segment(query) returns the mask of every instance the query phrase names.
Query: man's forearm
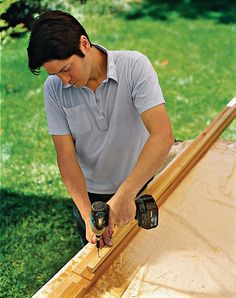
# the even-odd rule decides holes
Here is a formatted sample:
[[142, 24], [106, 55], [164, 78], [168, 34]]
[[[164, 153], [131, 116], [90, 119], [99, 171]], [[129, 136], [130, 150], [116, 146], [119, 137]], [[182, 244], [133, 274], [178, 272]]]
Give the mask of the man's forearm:
[[69, 193], [73, 199], [81, 214], [83, 219], [85, 220], [89, 218], [91, 207], [87, 191], [85, 179], [82, 171], [77, 160], [76, 156], [73, 155], [65, 157], [63, 156], [57, 156], [57, 160], [62, 179]]
[[136, 164], [130, 174], [127, 178], [121, 185], [118, 190], [118, 192], [131, 194], [131, 197], [136, 196], [139, 190], [144, 186], [147, 181], [153, 177], [164, 162], [173, 143], [173, 139], [172, 135], [171, 135], [164, 138], [154, 136], [150, 136], [143, 148], [140, 154]]

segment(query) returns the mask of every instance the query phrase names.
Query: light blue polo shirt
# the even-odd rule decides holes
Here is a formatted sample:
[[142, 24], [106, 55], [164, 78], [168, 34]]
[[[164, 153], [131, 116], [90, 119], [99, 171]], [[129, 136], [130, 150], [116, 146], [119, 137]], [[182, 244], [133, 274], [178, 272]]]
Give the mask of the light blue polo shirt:
[[54, 135], [64, 135], [71, 134], [74, 140], [75, 148], [78, 160], [86, 180], [87, 188], [88, 192], [110, 194], [115, 193], [120, 185], [127, 177], [134, 167], [142, 149], [149, 136], [147, 131], [140, 118], [140, 114], [153, 107], [164, 103], [163, 97], [156, 73], [147, 57], [141, 53], [134, 51], [110, 51], [99, 45], [93, 45], [107, 54], [107, 77], [94, 92], [87, 87], [76, 87], [69, 85], [63, 85], [62, 81], [55, 75], [49, 76], [45, 82], [44, 88], [45, 94], [45, 105], [49, 134]]

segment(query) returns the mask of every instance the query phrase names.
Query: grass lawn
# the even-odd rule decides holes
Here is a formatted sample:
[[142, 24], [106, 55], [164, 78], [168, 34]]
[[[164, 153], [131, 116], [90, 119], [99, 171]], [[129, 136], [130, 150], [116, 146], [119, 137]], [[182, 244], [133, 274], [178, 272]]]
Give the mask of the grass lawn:
[[[36, 78], [27, 69], [26, 49], [28, 40], [28, 36], [11, 42], [2, 51], [2, 105], [1, 141], [2, 155], [1, 178], [1, 204], [0, 211], [1, 225], [0, 266], [0, 297], [30, 297], [72, 257], [80, 248], [80, 243], [74, 226], [71, 208], [71, 202], [61, 182], [57, 168], [53, 146], [47, 131], [43, 103], [43, 82], [46, 77], [45, 72]], [[217, 24], [212, 21], [200, 20], [191, 21], [179, 18], [167, 22], [144, 19], [127, 21], [109, 16], [102, 16], [83, 20], [92, 41], [103, 45], [110, 49], [127, 49], [141, 51], [149, 57], [157, 71], [164, 94], [176, 138], [184, 140], [195, 138], [223, 108], [228, 101], [236, 95], [236, 25]], [[235, 120], [223, 134], [224, 138], [236, 141], [236, 125]]]

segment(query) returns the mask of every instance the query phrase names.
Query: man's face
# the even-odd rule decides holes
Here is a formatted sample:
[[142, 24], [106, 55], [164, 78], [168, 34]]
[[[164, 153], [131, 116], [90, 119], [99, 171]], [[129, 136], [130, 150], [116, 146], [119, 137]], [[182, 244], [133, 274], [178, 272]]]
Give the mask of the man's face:
[[73, 55], [70, 57], [64, 60], [52, 60], [43, 64], [43, 68], [46, 70], [49, 75], [53, 75], [52, 74], [56, 75], [61, 79], [64, 84], [68, 84], [73, 85], [76, 87], [85, 86], [87, 83], [89, 79], [91, 74], [92, 62], [91, 58], [88, 52], [86, 52], [84, 57], [80, 57], [77, 55]]

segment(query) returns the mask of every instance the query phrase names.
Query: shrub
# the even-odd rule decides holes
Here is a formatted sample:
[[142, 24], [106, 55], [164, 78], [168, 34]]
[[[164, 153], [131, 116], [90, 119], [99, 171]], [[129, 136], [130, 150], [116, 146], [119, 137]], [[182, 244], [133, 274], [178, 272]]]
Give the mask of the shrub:
[[37, 1], [31, 0], [6, 0], [1, 3], [0, 2], [1, 8], [0, 12], [1, 16], [1, 32], [3, 44], [10, 40], [11, 37], [17, 35], [30, 29], [33, 19], [39, 14], [46, 10], [51, 9], [58, 9], [66, 11], [70, 13], [77, 18], [81, 20], [85, 16], [94, 15], [98, 15], [117, 14], [124, 11], [128, 6], [125, 0], [82, 0], [78, 1], [72, 0], [41, 0]]
[[9, 24], [7, 20], [3, 17], [11, 6], [11, 5], [15, 4], [18, 0], [6, 0], [0, 3], [0, 12], [1, 18], [0, 22], [1, 40], [1, 44], [3, 44], [7, 43], [10, 39], [12, 35], [21, 33], [26, 31], [25, 27], [24, 29], [24, 24], [21, 22], [18, 23], [13, 26]]
[[201, 17], [213, 19], [219, 22], [226, 23], [231, 23], [236, 22], [236, 5], [235, 0], [211, 0], [207, 1], [197, 0], [167, 0], [163, 1], [149, 0], [136, 0], [129, 3], [130, 8], [127, 10], [126, 17], [129, 19], [144, 17], [150, 17], [154, 19], [168, 19], [172, 12], [176, 13], [180, 16], [185, 18], [194, 19]]

